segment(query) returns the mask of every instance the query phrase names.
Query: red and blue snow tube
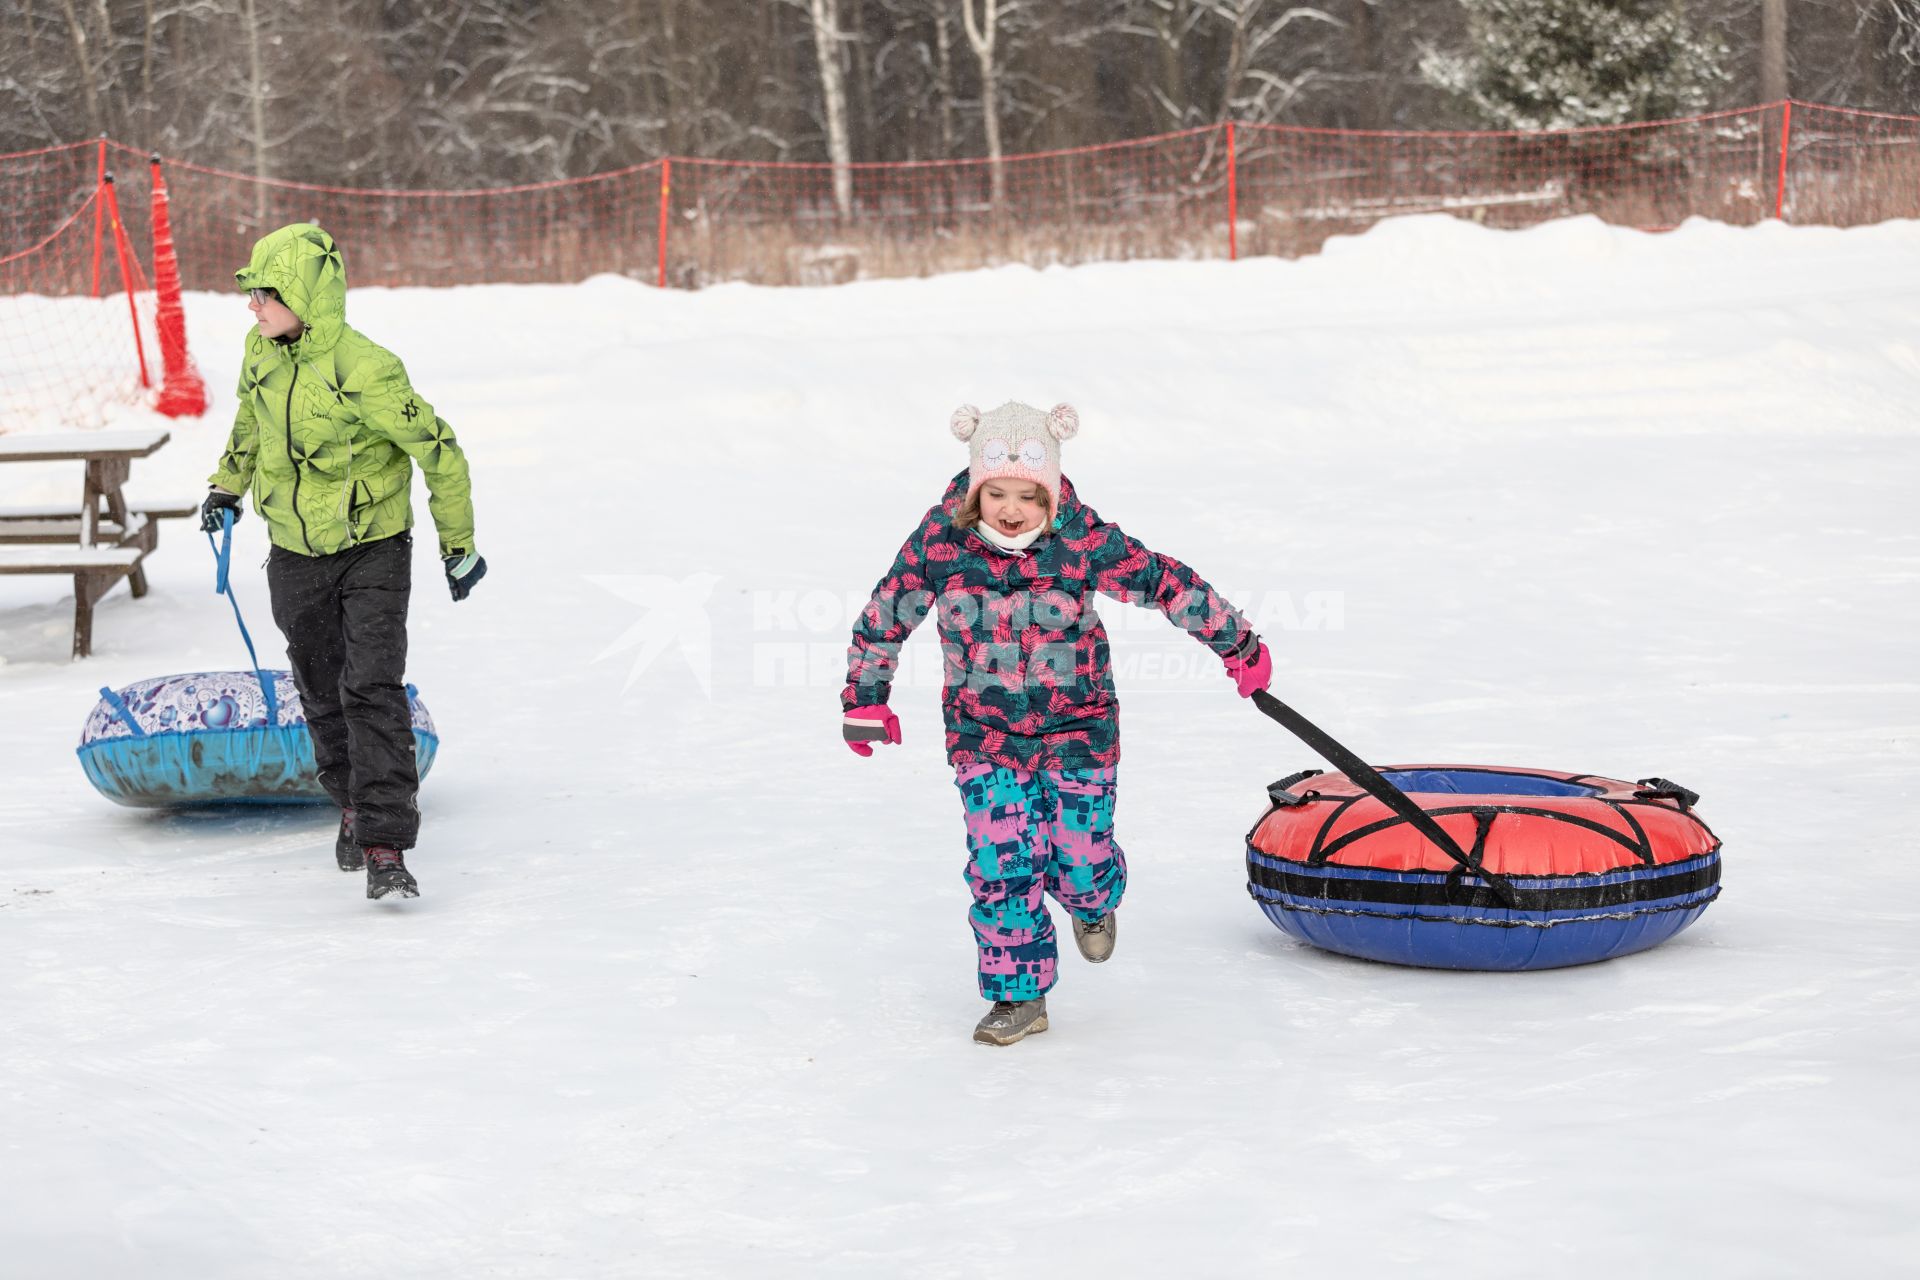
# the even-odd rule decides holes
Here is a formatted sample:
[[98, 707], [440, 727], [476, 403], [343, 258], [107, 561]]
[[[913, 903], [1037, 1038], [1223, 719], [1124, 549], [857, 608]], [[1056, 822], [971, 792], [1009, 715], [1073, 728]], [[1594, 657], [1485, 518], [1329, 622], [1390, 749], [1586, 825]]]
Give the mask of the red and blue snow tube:
[[1464, 867], [1394, 811], [1343, 774], [1298, 773], [1269, 787], [1270, 807], [1247, 837], [1248, 890], [1269, 919], [1286, 933], [1318, 947], [1356, 957], [1420, 967], [1512, 971], [1585, 964], [1645, 950], [1678, 934], [1700, 916], [1720, 892], [1720, 842], [1693, 811], [1698, 795], [1662, 778], [1632, 783], [1590, 775], [1494, 766], [1422, 765], [1379, 770], [1468, 854]]

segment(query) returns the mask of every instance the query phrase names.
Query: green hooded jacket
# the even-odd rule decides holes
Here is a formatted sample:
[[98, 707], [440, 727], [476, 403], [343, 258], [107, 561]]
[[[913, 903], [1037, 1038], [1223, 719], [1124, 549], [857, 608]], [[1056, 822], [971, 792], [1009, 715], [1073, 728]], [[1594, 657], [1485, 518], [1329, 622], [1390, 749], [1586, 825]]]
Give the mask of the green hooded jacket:
[[388, 538], [412, 528], [412, 462], [418, 462], [426, 479], [442, 557], [475, 550], [468, 463], [449, 425], [414, 391], [399, 359], [344, 323], [346, 278], [341, 255], [328, 232], [303, 222], [280, 228], [258, 241], [247, 266], [235, 274], [240, 288], [272, 287], [306, 327], [298, 339], [283, 342], [249, 333], [238, 388], [239, 406], [229, 441], [210, 483], [239, 495], [253, 488], [255, 509], [266, 522], [273, 544], [310, 557], [335, 553], [356, 544]]

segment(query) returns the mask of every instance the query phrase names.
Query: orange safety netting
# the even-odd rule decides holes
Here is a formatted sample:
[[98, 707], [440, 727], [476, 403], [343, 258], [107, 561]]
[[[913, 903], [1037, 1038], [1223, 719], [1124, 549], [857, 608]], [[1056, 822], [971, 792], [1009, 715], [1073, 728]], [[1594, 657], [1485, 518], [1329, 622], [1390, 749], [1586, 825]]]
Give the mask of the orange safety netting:
[[1011, 262], [1044, 265], [1143, 258], [1215, 257], [1225, 254], [1226, 202], [1225, 130], [1208, 128], [1105, 146], [986, 160], [851, 165], [838, 190], [832, 165], [734, 162], [673, 158], [664, 272], [667, 284], [691, 286], [729, 280], [806, 284], [836, 283], [856, 278], [916, 275]]
[[1797, 103], [1785, 106], [1787, 144], [1782, 150], [1780, 189], [1783, 193], [1781, 216], [1792, 223], [1844, 226], [1862, 225], [1897, 218], [1920, 218], [1920, 119]]
[[0, 157], [0, 322], [0, 430], [25, 430], [35, 426], [98, 425], [110, 419], [116, 406], [141, 402], [152, 384], [146, 357], [155, 352], [154, 293], [140, 252], [145, 224], [144, 183], [128, 191], [102, 165], [100, 144], [82, 144]]
[[1694, 215], [1744, 225], [1775, 214], [1777, 139], [1778, 107], [1721, 113], [1684, 120], [1550, 132], [1359, 132], [1245, 125], [1237, 128], [1237, 252], [1292, 254], [1314, 250], [1330, 235], [1356, 232], [1385, 217], [1444, 212], [1497, 228], [1519, 228], [1567, 216], [1593, 215], [1611, 223], [1652, 230], [1669, 228]]
[[[1297, 255], [1390, 216], [1442, 212], [1509, 229], [1578, 214], [1657, 231], [1697, 216], [1740, 224], [1771, 218], [1841, 225], [1920, 215], [1920, 120], [1791, 102], [1687, 119], [1546, 133], [1372, 132], [1229, 124], [1115, 144], [1000, 159], [871, 164], [737, 162], [675, 157], [577, 180], [475, 191], [366, 190], [281, 182], [174, 161], [165, 166], [180, 282], [188, 289], [227, 290], [255, 239], [288, 221], [318, 221], [343, 244], [351, 284], [404, 285], [572, 281], [611, 272], [675, 288], [719, 283], [820, 284], [1020, 262], [1036, 266], [1122, 259]], [[115, 167], [134, 295], [153, 309], [142, 266], [154, 199], [163, 193], [139, 151], [106, 141], [0, 157], [0, 362], [9, 372], [0, 395], [0, 429], [16, 425], [26, 405], [139, 387], [137, 333], [123, 313], [115, 330], [104, 295], [123, 290], [102, 168]], [[169, 403], [191, 403], [190, 363], [177, 327], [143, 352], [169, 356]]]
[[184, 284], [188, 289], [229, 290], [256, 239], [287, 223], [306, 221], [325, 226], [345, 251], [349, 285], [428, 285], [574, 281], [607, 272], [654, 278], [661, 161], [577, 180], [473, 191], [352, 189], [270, 181], [179, 162], [167, 162], [174, 230]]

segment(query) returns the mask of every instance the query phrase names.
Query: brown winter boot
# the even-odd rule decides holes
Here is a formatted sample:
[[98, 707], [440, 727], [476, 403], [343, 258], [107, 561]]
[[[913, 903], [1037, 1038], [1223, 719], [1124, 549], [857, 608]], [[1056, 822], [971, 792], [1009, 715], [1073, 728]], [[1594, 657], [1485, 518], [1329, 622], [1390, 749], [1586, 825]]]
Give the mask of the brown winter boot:
[[999, 1046], [1011, 1045], [1031, 1034], [1038, 1034], [1049, 1029], [1044, 996], [1030, 1001], [997, 1001], [977, 1025], [973, 1037], [976, 1042]]
[[1076, 916], [1072, 919], [1074, 938], [1080, 954], [1091, 963], [1102, 963], [1111, 956], [1117, 941], [1117, 909], [1089, 924]]

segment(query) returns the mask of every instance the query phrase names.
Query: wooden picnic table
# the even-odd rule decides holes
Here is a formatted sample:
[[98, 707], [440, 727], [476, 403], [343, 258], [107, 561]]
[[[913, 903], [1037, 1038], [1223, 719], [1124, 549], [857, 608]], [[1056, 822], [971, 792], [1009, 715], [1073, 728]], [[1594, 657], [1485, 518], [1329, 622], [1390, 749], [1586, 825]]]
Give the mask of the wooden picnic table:
[[169, 441], [170, 433], [162, 428], [137, 428], [114, 431], [0, 435], [0, 462], [83, 462], [85, 474], [80, 503], [70, 506], [0, 507], [0, 574], [70, 573], [74, 576], [75, 610], [73, 657], [90, 654], [93, 606], [124, 576], [136, 598], [148, 594], [142, 560], [157, 547], [157, 520], [193, 515], [198, 503], [150, 504], [131, 509], [123, 493], [134, 459], [150, 456]]

